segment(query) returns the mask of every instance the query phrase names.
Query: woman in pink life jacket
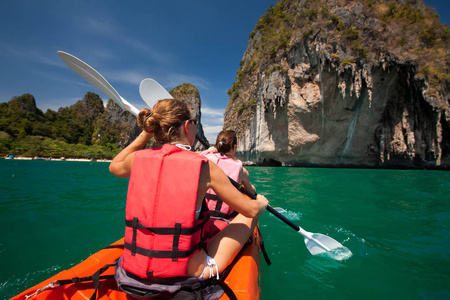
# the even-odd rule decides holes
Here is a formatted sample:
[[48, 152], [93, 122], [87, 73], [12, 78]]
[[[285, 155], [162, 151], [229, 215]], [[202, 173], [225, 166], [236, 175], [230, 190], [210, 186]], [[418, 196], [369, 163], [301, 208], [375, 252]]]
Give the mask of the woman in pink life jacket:
[[[144, 130], [137, 138], [114, 158], [109, 167], [110, 172], [117, 177], [130, 177], [127, 199], [126, 217], [127, 227], [125, 234], [125, 247], [122, 265], [124, 269], [142, 278], [187, 276], [204, 280], [212, 277], [223, 271], [249, 238], [258, 222], [258, 218], [268, 205], [268, 200], [263, 195], [258, 195], [256, 201], [243, 196], [230, 182], [227, 176], [220, 167], [189, 150], [195, 141], [197, 120], [192, 116], [187, 104], [179, 100], [168, 99], [158, 101], [152, 109], [143, 109], [138, 116], [138, 125]], [[168, 222], [174, 222], [174, 228], [194, 227], [209, 217], [204, 199], [209, 188], [213, 190], [224, 203], [239, 213], [227, 227], [206, 242], [200, 232], [189, 239], [180, 239], [193, 249], [172, 248], [173, 233], [170, 233], [171, 241], [157, 230], [166, 229]], [[152, 137], [156, 140], [153, 149], [143, 149]], [[158, 256], [161, 252], [168, 253], [170, 257]], [[172, 258], [176, 253], [177, 259]], [[202, 246], [197, 248], [194, 244]]]
[[[215, 146], [200, 154], [216, 164], [223, 170], [228, 177], [241, 184], [245, 188], [255, 194], [255, 188], [250, 182], [248, 171], [243, 166], [242, 161], [241, 161], [235, 157], [237, 144], [237, 140], [235, 132], [230, 130], [222, 130], [217, 136]], [[232, 220], [238, 213], [221, 200], [212, 189], [209, 189], [206, 194], [206, 198], [213, 220], [211, 227], [210, 235], [212, 236], [227, 225], [228, 220]]]

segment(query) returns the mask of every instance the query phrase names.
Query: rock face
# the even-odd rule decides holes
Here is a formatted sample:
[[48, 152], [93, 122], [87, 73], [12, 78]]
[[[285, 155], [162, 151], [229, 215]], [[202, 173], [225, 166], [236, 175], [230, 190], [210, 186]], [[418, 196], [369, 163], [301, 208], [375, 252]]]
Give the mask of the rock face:
[[[271, 164], [291, 166], [326, 166], [450, 168], [450, 135], [449, 84], [445, 80], [441, 85], [431, 87], [428, 80], [417, 71], [419, 63], [387, 52], [376, 54], [370, 46], [368, 53], [352, 46], [347, 48], [336, 40], [336, 34], [330, 39], [330, 31], [315, 29], [307, 34], [292, 30], [289, 46], [273, 55], [272, 60], [261, 60], [252, 70], [245, 67], [255, 62], [254, 55], [263, 39], [264, 29], [256, 30], [242, 61], [241, 75], [246, 70], [245, 76], [238, 76], [239, 86], [229, 91], [231, 99], [225, 113], [225, 128], [237, 130], [238, 135], [238, 155], [241, 159], [259, 164]], [[366, 35], [374, 35], [385, 26], [378, 20], [364, 15], [364, 7], [358, 2], [344, 7], [327, 7], [334, 20], [339, 20], [343, 31], [347, 23], [373, 27]], [[278, 9], [289, 11], [294, 2], [298, 8], [312, 1], [282, 1]], [[367, 44], [370, 39], [358, 38], [362, 43]], [[328, 21], [323, 28], [332, 27]], [[347, 27], [356, 32], [357, 27]], [[354, 53], [355, 48], [361, 55]]]
[[[105, 116], [107, 127], [106, 125], [102, 133], [100, 129], [101, 136], [105, 134], [105, 141], [116, 143], [119, 148], [124, 148], [130, 144], [141, 132], [141, 130], [137, 124], [136, 117], [130, 113], [121, 109], [113, 100], [109, 100], [105, 110]], [[111, 131], [114, 131], [114, 134], [110, 134]]]
[[42, 115], [42, 112], [38, 110], [34, 96], [30, 94], [24, 94], [24, 95], [17, 97], [13, 97], [9, 102], [9, 110], [12, 111], [29, 112], [33, 114]]
[[[277, 161], [286, 165], [395, 166], [440, 166], [443, 162], [443, 154], [447, 160], [449, 148], [449, 113], [433, 105], [433, 101], [428, 97], [425, 83], [412, 79], [414, 75], [412, 66], [393, 63], [388, 66], [350, 66], [341, 69], [330, 66], [326, 67], [311, 61], [308, 57], [318, 57], [318, 53], [309, 49], [300, 48], [294, 50], [288, 61], [295, 66], [285, 75], [276, 72], [261, 80], [256, 110], [250, 124], [240, 138], [238, 148], [246, 160], [261, 162], [261, 160]], [[285, 82], [278, 88], [276, 82]]]
[[[201, 100], [199, 92], [197, 88], [190, 84], [184, 83], [170, 91], [170, 94], [175, 98], [187, 102], [191, 110], [192, 114], [198, 121], [197, 125], [197, 136], [204, 141], [207, 143], [209, 143], [204, 134], [203, 127], [201, 121]], [[193, 151], [202, 151], [207, 149], [209, 145], [203, 145], [197, 138], [193, 146]]]

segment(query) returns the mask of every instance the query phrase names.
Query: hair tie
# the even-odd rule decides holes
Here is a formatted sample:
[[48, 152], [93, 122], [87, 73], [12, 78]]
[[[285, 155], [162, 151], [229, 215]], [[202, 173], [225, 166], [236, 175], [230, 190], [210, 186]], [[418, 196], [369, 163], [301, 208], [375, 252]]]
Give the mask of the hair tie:
[[223, 142], [219, 142], [220, 145], [223, 146]]
[[144, 120], [144, 125], [145, 123], [153, 114], [153, 112], [151, 112]]

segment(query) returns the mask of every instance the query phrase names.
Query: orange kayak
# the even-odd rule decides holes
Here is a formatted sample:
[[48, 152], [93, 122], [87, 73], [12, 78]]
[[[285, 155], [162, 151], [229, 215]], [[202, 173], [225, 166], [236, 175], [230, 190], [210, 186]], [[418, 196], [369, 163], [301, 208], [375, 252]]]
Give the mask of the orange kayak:
[[[123, 251], [122, 247], [107, 247], [90, 256], [85, 260], [79, 264], [67, 270], [61, 272], [12, 298], [10, 298], [16, 300], [28, 299], [32, 300], [37, 299], [69, 299], [73, 300], [84, 299], [82, 300], [90, 299], [95, 290], [92, 281], [64, 284], [56, 287], [55, 281], [69, 280], [75, 277], [89, 277], [106, 265], [111, 264], [122, 255]], [[233, 291], [238, 299], [260, 299], [260, 248], [258, 231], [256, 228], [253, 234], [251, 243], [244, 251], [242, 255], [227, 277], [225, 282]], [[114, 277], [109, 279], [100, 279], [97, 294], [97, 299], [105, 300], [110, 299], [114, 300], [131, 299], [124, 292], [118, 291]], [[102, 276], [114, 274], [114, 267], [110, 267], [100, 275]], [[124, 241], [123, 238], [111, 245], [123, 245]], [[219, 299], [229, 299], [225, 294]]]

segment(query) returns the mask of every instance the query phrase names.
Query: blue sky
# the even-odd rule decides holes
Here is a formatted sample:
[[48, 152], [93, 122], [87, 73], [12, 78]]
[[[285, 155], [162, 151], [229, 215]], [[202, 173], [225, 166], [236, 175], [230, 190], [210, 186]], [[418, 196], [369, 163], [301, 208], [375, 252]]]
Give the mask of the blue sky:
[[[72, 105], [90, 91], [98, 93], [105, 101], [108, 97], [85, 81], [66, 66], [57, 55], [58, 50], [66, 51], [85, 61], [106, 78], [122, 97], [140, 109], [146, 106], [139, 96], [139, 83], [145, 78], [154, 78], [168, 90], [186, 82], [193, 84], [199, 89], [202, 102], [202, 121], [207, 138], [213, 143], [223, 124], [223, 113], [228, 101], [227, 90], [231, 87], [249, 39], [249, 35], [260, 17], [275, 0], [235, 0], [219, 1], [209, 0], [193, 1], [179, 0], [166, 1], [144, 0], [124, 1], [112, 0], [42, 1], [6, 0], [0, 4], [0, 102], [9, 101], [12, 97], [31, 92], [35, 97], [38, 108], [44, 111]], [[426, 4], [436, 8], [443, 22], [450, 24], [450, 0], [426, 0]]]

